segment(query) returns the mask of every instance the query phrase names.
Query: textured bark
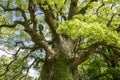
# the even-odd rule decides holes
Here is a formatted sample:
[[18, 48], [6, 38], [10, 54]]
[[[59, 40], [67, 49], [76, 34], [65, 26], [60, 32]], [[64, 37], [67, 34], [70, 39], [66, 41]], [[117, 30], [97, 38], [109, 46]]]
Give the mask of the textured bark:
[[70, 69], [70, 64], [71, 60], [66, 54], [62, 53], [58, 54], [55, 56], [55, 58], [45, 62], [45, 65], [44, 63], [43, 68], [41, 72], [41, 77], [40, 75], [41, 79], [39, 80], [80, 80], [80, 77], [79, 79], [80, 76], [78, 76], [77, 68], [74, 69]]

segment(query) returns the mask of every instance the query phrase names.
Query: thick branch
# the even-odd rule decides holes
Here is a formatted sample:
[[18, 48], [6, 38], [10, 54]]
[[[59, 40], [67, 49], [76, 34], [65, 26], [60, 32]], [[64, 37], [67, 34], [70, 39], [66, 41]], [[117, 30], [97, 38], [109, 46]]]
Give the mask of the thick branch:
[[[28, 26], [30, 25], [26, 23], [28, 23], [28, 21], [23, 22], [21, 21], [14, 21], [14, 23], [12, 25], [8, 24], [4, 24], [0, 25], [0, 27], [5, 27], [12, 28], [17, 26], [17, 24], [20, 24], [24, 26], [25, 27], [25, 31], [30, 34], [31, 38], [32, 38], [33, 42], [38, 43], [39, 46], [40, 44], [42, 48], [43, 47], [48, 53], [52, 53], [55, 54], [54, 49], [53, 51], [52, 47], [50, 47], [48, 43], [44, 40], [44, 38], [40, 36]], [[18, 11], [22, 12], [23, 15], [25, 15], [24, 9], [23, 11], [21, 8], [14, 8], [10, 9], [12, 8], [7, 8], [3, 6], [0, 4], [0, 8], [1, 6], [4, 10], [5, 11]], [[27, 20], [26, 16], [23, 17]]]
[[[42, 9], [43, 13], [44, 11], [45, 16], [45, 20], [49, 26], [53, 35], [53, 37], [56, 41], [60, 42], [60, 39], [59, 34], [56, 33], [57, 25], [58, 24], [54, 23], [54, 20], [56, 20], [55, 16], [53, 12], [54, 12], [51, 7], [47, 2], [48, 1], [44, 1], [44, 3], [39, 3], [40, 9]], [[48, 6], [48, 9], [46, 9], [42, 6]]]
[[78, 0], [71, 0], [69, 12], [68, 19], [72, 19], [72, 18], [77, 12], [77, 7], [76, 9]]
[[31, 28], [27, 27], [25, 30], [31, 37], [33, 42], [36, 42], [34, 43], [41, 46], [39, 47], [43, 47], [41, 48], [45, 49], [47, 55], [49, 55], [49, 57], [55, 55], [56, 53], [53, 49], [43, 37], [39, 35], [33, 30]]
[[28, 8], [30, 15], [31, 20], [33, 24], [33, 28], [36, 33], [37, 31], [37, 21], [35, 13], [36, 9], [36, 6], [33, 0], [29, 0], [28, 7]]
[[71, 64], [71, 68], [75, 68], [73, 67], [77, 66], [86, 60], [87, 60], [90, 55], [96, 52], [96, 50], [98, 47], [100, 43], [94, 43], [96, 44], [91, 44], [93, 45], [89, 46], [87, 50], [83, 51], [81, 51], [80, 55], [76, 58], [75, 59], [73, 63]]

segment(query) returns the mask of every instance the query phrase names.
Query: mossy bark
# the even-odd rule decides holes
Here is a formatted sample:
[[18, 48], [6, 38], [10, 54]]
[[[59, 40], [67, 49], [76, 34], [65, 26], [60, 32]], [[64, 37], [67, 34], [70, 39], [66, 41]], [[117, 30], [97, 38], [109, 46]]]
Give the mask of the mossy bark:
[[56, 55], [55, 58], [50, 60], [45, 63], [41, 72], [41, 77], [40, 75], [41, 79], [42, 80], [78, 80], [76, 79], [75, 79], [73, 75], [72, 76], [72, 72], [69, 67], [70, 67], [70, 58], [66, 55], [61, 53], [61, 54]]

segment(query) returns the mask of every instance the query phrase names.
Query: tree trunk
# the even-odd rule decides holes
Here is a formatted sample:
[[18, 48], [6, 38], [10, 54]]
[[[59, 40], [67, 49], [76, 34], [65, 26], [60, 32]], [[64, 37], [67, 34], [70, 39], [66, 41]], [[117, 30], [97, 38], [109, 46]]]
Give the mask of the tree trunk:
[[78, 78], [78, 75], [74, 74], [73, 75], [73, 71], [74, 73], [78, 70], [77, 69], [73, 70], [75, 69], [71, 70], [70, 71], [70, 66], [71, 60], [68, 56], [62, 53], [61, 54], [57, 54], [55, 57], [55, 58], [45, 62], [45, 64], [44, 64], [42, 69], [40, 78], [42, 78], [39, 80], [81, 80], [76, 78]]

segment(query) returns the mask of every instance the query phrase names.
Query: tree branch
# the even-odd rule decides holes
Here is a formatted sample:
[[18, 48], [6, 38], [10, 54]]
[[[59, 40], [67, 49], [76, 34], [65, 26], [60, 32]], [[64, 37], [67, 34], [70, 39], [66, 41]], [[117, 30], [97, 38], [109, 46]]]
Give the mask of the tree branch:
[[97, 17], [99, 13], [99, 9], [105, 5], [103, 1], [104, 0], [102, 0], [102, 4], [100, 5], [96, 11], [96, 12]]
[[120, 57], [120, 53], [119, 55], [120, 51], [120, 48], [114, 46], [108, 45], [108, 47], [112, 49], [115, 54]]
[[20, 80], [27, 76], [30, 68], [40, 59], [36, 58], [32, 63], [31, 65], [27, 67], [26, 73], [21, 77], [20, 78], [19, 80]]
[[72, 19], [72, 18], [77, 12], [77, 7], [76, 9], [78, 0], [71, 0], [69, 12], [68, 19]]
[[[19, 73], [17, 75], [17, 72], [14, 76], [13, 74], [12, 80], [13, 80], [17, 79], [15, 78], [21, 75], [22, 74], [24, 73], [22, 73], [24, 69], [23, 64], [22, 67]], [[16, 66], [16, 71], [18, 69]]]
[[[10, 25], [11, 24], [4, 24], [0, 25], [0, 27], [5, 27], [12, 28], [17, 26], [17, 24], [20, 24], [24, 26], [25, 27], [25, 31], [30, 34], [31, 38], [32, 38], [33, 42], [38, 43], [38, 45], [42, 45], [40, 46], [42, 47], [49, 53], [55, 54], [55, 52], [52, 48], [50, 45], [49, 47], [49, 45], [45, 40], [44, 38], [40, 36], [28, 26], [30, 25], [26, 23], [28, 23], [27, 18], [25, 14], [25, 11], [18, 7], [16, 8], [11, 8], [13, 9], [6, 7], [5, 7], [0, 4], [0, 8], [1, 6], [4, 10], [5, 11], [20, 11], [22, 14], [25, 20], [25, 22], [19, 21], [14, 21], [14, 24]], [[51, 16], [49, 18], [51, 22], [51, 17], [50, 19]], [[49, 22], [50, 24], [52, 23], [50, 22]], [[49, 20], [48, 19], [48, 21], [49, 21]], [[52, 21], [53, 23], [53, 20]], [[52, 25], [51, 26], [52, 28]]]
[[[44, 1], [44, 3], [39, 3], [39, 5], [40, 9], [44, 12], [45, 16], [45, 20], [49, 26], [51, 30], [53, 36], [53, 40], [54, 38], [59, 44], [60, 40], [60, 36], [57, 32], [56, 34], [56, 30], [58, 26], [55, 22], [54, 24], [54, 20], [56, 20], [54, 13], [53, 14], [53, 9], [51, 7], [47, 2], [48, 1]], [[46, 9], [42, 6], [48, 6], [48, 9]]]
[[95, 53], [98, 53], [102, 55], [107, 61], [110, 61], [110, 58], [102, 51], [98, 51]]
[[25, 31], [30, 35], [33, 42], [36, 42], [34, 43], [41, 46], [39, 47], [43, 47], [41, 48], [45, 49], [46, 53], [46, 55], [49, 55], [49, 57], [54, 55], [57, 54], [52, 47], [53, 46], [50, 46], [46, 40], [40, 35], [38, 35], [35, 31], [28, 27], [26, 27]]
[[33, 48], [29, 47], [27, 47], [23, 46], [25, 47], [21, 47], [15, 52], [17, 53], [13, 54], [14, 59], [8, 64], [7, 65], [6, 69], [5, 70], [1, 75], [0, 73], [0, 76], [4, 76], [9, 70], [10, 66], [16, 61], [18, 56], [17, 56], [21, 49], [32, 49], [28, 55], [24, 57], [22, 61], [23, 61], [29, 56], [32, 51], [33, 53], [33, 50], [34, 46]]
[[37, 21], [35, 13], [36, 9], [36, 6], [33, 0], [29, 0], [28, 7], [28, 8], [30, 15], [31, 21], [33, 24], [33, 29], [36, 33], [37, 31]]
[[88, 9], [90, 4], [93, 2], [97, 2], [99, 0], [90, 0], [90, 1], [85, 7], [81, 8], [79, 12], [77, 13], [79, 14], [83, 14], [84, 15], [85, 14], [87, 9]]
[[71, 65], [71, 68], [75, 68], [73, 67], [77, 66], [83, 62], [87, 59], [88, 59], [88, 58], [91, 54], [95, 53], [97, 48], [98, 48], [101, 43], [95, 43], [93, 44], [86, 49], [87, 50], [81, 51], [81, 52], [79, 56], [75, 58], [75, 59]]
[[[62, 18], [61, 17], [61, 22], [63, 17], [64, 20], [66, 20], [66, 15], [63, 15], [63, 11], [62, 13], [63, 8], [60, 8], [58, 12], [59, 12], [61, 16]], [[65, 0], [64, 2], [64, 6], [67, 2], [67, 0]], [[57, 8], [57, 5], [56, 6]]]
[[0, 28], [4, 27], [13, 28], [17, 26], [17, 24], [25, 25], [24, 24], [24, 22], [16, 20], [16, 22], [15, 20], [13, 24], [4, 24], [0, 25]]
[[21, 41], [17, 41], [19, 42], [16, 42], [15, 46], [18, 46], [18, 44], [22, 44], [23, 47], [25, 47], [24, 43]]
[[4, 6], [0, 4], [0, 7], [5, 11], [20, 11], [25, 21], [27, 21], [27, 18], [24, 10], [19, 7], [14, 8], [4, 7]]
[[111, 25], [111, 23], [113, 19], [115, 16], [115, 14], [113, 14], [107, 24], [108, 27], [112, 26]]
[[9, 70], [10, 66], [17, 60], [17, 56], [21, 48], [20, 47], [14, 55], [15, 58], [8, 64], [5, 70], [1, 75], [0, 73], [0, 76], [4, 76]]

